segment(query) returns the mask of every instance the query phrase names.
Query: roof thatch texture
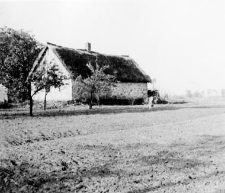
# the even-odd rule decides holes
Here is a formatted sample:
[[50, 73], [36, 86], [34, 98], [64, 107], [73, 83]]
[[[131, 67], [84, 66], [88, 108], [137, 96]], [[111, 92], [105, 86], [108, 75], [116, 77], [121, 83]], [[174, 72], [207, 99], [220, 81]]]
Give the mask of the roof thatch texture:
[[63, 63], [64, 65], [71, 74], [74, 79], [79, 75], [85, 78], [92, 73], [86, 65], [90, 62], [95, 67], [97, 61], [99, 66], [106, 65], [110, 66], [105, 71], [106, 74], [114, 75], [118, 81], [123, 82], [151, 82], [150, 77], [143, 71], [140, 68], [135, 61], [130, 58], [126, 56], [117, 56], [101, 54], [96, 52], [91, 51], [89, 52], [85, 50], [77, 49], [72, 49], [59, 46], [54, 44], [48, 43], [48, 46], [50, 46], [54, 52]]

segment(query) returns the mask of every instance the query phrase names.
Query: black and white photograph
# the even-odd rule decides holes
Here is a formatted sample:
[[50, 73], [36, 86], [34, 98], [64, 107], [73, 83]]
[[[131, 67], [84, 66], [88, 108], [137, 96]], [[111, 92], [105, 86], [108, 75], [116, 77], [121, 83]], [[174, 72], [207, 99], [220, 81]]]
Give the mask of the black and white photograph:
[[225, 0], [29, 0], [0, 0], [0, 193], [225, 193]]

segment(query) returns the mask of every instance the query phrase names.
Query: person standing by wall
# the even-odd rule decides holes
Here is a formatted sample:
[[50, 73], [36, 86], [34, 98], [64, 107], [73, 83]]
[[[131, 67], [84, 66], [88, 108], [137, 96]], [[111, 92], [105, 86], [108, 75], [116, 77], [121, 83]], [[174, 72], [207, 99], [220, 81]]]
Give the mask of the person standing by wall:
[[152, 92], [152, 90], [148, 90], [148, 103], [149, 109], [153, 108], [154, 106], [154, 104], [156, 104], [158, 97], [159, 99], [159, 94], [157, 90], [153, 90]]

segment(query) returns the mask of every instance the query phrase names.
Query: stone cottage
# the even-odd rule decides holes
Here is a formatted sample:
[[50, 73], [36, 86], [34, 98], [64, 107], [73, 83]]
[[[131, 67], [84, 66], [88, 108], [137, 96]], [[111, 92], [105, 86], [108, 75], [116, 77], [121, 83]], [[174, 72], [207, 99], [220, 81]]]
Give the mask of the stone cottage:
[[[76, 77], [80, 75], [85, 78], [90, 74], [90, 69], [85, 65], [90, 62], [90, 63], [95, 64], [96, 58], [98, 58], [98, 65], [107, 65], [110, 67], [105, 70], [105, 74], [110, 74], [116, 76], [117, 82], [112, 89], [110, 98], [119, 100], [128, 99], [140, 99], [144, 101], [147, 97], [147, 83], [151, 81], [150, 77], [143, 71], [133, 59], [128, 56], [123, 55], [119, 56], [102, 54], [91, 50], [91, 44], [89, 43], [86, 44], [86, 49], [73, 49], [60, 46], [51, 43], [47, 43], [47, 44], [42, 50], [34, 63], [33, 67], [30, 74], [34, 73], [41, 65], [50, 65], [52, 60], [58, 67], [69, 79], [64, 81], [68, 83], [59, 89], [52, 88], [50, 92], [47, 96], [47, 100], [69, 101], [74, 99], [74, 95], [73, 91], [74, 81]], [[40, 92], [33, 98], [36, 100], [44, 100], [44, 92]]]

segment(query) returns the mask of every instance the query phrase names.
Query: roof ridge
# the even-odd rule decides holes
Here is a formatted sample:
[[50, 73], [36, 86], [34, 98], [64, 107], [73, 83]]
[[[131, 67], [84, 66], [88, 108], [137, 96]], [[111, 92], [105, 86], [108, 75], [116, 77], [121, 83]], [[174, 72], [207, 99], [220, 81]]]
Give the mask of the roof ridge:
[[151, 82], [151, 79], [147, 73], [139, 66], [137, 62], [127, 55], [116, 55], [106, 54], [95, 52], [89, 52], [85, 50], [79, 49], [69, 48], [61, 46], [49, 42], [41, 52], [37, 58], [31, 71], [31, 73], [35, 70], [36, 66], [41, 62], [42, 57], [46, 52], [49, 48], [60, 61], [64, 66], [71, 76], [78, 74], [84, 76], [88, 73], [86, 66], [87, 62], [90, 61], [94, 62], [99, 55], [99, 62], [103, 62], [103, 66], [107, 62], [110, 66], [107, 73], [116, 75], [119, 81], [126, 82]]
[[44, 46], [40, 52], [35, 60], [31, 69], [28, 75], [27, 80], [28, 80], [33, 72], [34, 70], [35, 72], [35, 70], [38, 66], [42, 60], [43, 59], [43, 55], [47, 52], [48, 46]]
[[49, 42], [47, 42], [48, 47], [49, 46], [52, 46], [60, 48], [69, 50], [79, 52], [77, 53], [82, 52], [90, 54], [94, 53], [95, 54], [99, 54], [101, 53], [95, 52], [93, 51], [89, 52], [84, 49], [80, 49], [76, 48], [78, 49], [66, 47], [57, 45]]
[[47, 41], [47, 45], [58, 47], [62, 47], [63, 46], [59, 46], [59, 45], [48, 42]]
[[142, 74], [150, 79], [150, 83], [152, 83], [152, 79], [150, 77], [139, 65], [134, 59], [130, 58], [130, 59], [136, 66], [141, 72]]
[[48, 45], [61, 48], [72, 50], [78, 51], [78, 52], [80, 51], [91, 54], [97, 54], [107, 56], [119, 57], [127, 59], [131, 59], [129, 55], [123, 55], [109, 54], [101, 53], [94, 51], [90, 51], [90, 52], [85, 49], [81, 48], [78, 48], [74, 49], [76, 48], [71, 48], [63, 46], [58, 45], [53, 43], [47, 42], [47, 46]]

